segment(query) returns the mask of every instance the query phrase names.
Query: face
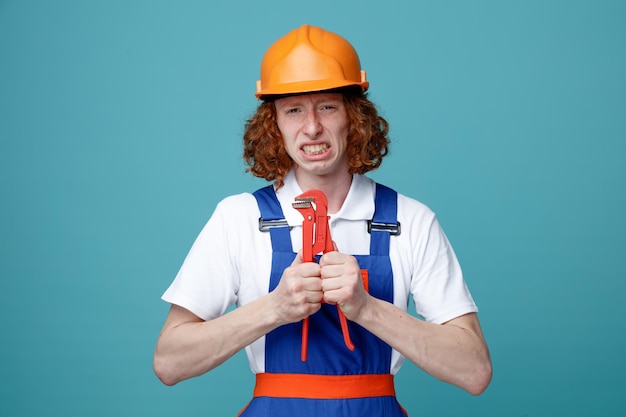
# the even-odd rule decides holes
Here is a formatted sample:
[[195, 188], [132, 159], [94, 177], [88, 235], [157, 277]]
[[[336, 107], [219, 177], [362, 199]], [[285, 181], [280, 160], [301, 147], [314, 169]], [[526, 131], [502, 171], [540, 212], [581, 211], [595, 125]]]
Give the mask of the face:
[[326, 177], [345, 176], [349, 175], [349, 167], [346, 154], [347, 138], [349, 127], [349, 123], [342, 94], [338, 93], [318, 93], [280, 98], [275, 101], [278, 127], [284, 139], [287, 152], [296, 164], [295, 168], [298, 179], [312, 179], [316, 177]]

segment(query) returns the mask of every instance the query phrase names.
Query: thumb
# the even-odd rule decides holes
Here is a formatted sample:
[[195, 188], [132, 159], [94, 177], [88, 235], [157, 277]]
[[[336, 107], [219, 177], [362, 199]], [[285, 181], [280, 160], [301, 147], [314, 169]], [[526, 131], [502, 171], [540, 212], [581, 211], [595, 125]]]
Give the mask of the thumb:
[[299, 251], [296, 255], [291, 265], [293, 266], [296, 265], [304, 263], [303, 260], [302, 255], [302, 251]]
[[333, 240], [332, 242], [333, 246], [333, 250], [337, 252], [339, 251], [338, 247], [335, 241]]

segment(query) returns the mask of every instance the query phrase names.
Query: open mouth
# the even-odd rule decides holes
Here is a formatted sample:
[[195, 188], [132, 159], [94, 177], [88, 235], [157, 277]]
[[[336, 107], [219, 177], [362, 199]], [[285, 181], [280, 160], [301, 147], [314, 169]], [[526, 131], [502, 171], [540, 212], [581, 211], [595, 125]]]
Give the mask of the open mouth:
[[302, 147], [302, 151], [307, 155], [315, 155], [320, 154], [326, 152], [328, 148], [328, 144], [318, 144], [314, 145], [306, 145]]

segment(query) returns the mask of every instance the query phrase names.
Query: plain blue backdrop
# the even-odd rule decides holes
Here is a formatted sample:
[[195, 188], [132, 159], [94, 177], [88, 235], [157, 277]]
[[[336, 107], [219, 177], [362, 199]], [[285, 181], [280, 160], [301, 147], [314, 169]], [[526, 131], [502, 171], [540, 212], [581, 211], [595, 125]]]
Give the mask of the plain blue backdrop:
[[242, 352], [213, 372], [169, 388], [161, 385], [151, 370], [153, 348], [168, 308], [159, 298], [173, 278], [194, 239], [220, 199], [264, 184], [244, 173], [241, 140], [243, 124], [258, 104], [253, 95], [263, 52], [275, 39], [306, 22], [343, 34], [357, 47], [371, 83], [370, 97], [391, 124], [392, 152], [372, 177], [428, 204], [437, 214], [455, 248], [476, 301], [494, 363], [494, 379], [480, 398], [438, 381], [408, 363], [397, 376], [399, 399], [412, 416], [623, 416], [626, 363], [624, 236], [626, 232], [626, 2], [605, 0], [453, 1], [159, 1], [0, 1], [0, 416], [235, 416], [251, 397], [253, 378]]

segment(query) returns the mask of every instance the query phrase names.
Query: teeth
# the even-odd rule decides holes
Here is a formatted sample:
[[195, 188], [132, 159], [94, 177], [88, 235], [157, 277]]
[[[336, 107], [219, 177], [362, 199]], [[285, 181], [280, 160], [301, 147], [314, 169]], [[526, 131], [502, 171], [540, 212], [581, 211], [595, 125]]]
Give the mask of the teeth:
[[309, 155], [313, 155], [318, 154], [325, 152], [328, 148], [326, 144], [318, 144], [314, 145], [309, 145], [303, 146], [302, 150], [303, 150], [305, 154]]

